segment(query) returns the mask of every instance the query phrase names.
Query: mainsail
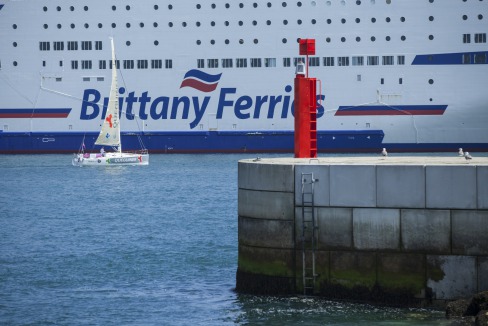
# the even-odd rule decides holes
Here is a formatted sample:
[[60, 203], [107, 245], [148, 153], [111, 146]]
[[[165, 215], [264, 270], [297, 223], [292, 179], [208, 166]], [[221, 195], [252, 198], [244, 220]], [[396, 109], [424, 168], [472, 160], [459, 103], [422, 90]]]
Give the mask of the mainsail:
[[100, 145], [104, 145], [118, 147], [118, 151], [121, 152], [120, 131], [119, 108], [118, 98], [119, 96], [117, 86], [117, 77], [114, 45], [114, 41], [111, 38], [112, 58], [112, 79], [109, 100], [104, 122], [103, 122], [101, 130], [95, 144]]

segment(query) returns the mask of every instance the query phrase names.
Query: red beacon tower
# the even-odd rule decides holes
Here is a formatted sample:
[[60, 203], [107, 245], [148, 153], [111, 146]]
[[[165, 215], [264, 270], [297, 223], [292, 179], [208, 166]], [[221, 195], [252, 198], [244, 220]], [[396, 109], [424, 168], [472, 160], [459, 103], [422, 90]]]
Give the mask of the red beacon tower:
[[306, 63], [301, 62], [297, 62], [296, 71], [296, 75], [294, 81], [294, 113], [295, 119], [294, 150], [295, 158], [317, 158], [317, 118], [316, 114], [317, 108], [316, 84], [317, 82], [316, 78], [308, 78], [308, 55], [315, 55], [315, 39], [300, 39], [299, 44], [299, 55], [306, 55]]

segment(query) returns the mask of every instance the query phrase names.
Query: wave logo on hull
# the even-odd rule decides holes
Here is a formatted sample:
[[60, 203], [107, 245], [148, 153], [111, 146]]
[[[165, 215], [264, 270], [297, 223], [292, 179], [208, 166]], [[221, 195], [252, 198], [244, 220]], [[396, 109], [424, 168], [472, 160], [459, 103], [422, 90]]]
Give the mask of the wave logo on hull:
[[202, 92], [211, 92], [215, 90], [221, 77], [222, 73], [214, 75], [206, 73], [197, 69], [193, 69], [188, 71], [185, 75], [183, 80], [179, 88], [187, 87], [191, 87]]

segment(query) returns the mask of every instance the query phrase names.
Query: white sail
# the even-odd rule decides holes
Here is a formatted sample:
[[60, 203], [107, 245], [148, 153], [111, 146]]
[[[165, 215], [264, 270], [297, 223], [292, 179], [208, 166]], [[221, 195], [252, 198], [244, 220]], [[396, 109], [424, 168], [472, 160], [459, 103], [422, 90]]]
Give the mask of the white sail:
[[117, 85], [117, 70], [115, 58], [114, 42], [111, 38], [112, 58], [112, 79], [109, 100], [104, 122], [103, 122], [101, 130], [95, 144], [100, 145], [104, 145], [118, 147], [118, 151], [121, 152], [120, 129], [119, 108], [118, 97], [119, 97]]

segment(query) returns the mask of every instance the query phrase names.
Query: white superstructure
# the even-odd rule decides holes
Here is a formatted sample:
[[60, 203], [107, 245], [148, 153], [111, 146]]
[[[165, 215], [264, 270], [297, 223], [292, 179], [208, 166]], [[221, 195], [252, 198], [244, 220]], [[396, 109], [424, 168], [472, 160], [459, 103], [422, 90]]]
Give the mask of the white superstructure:
[[29, 152], [71, 152], [77, 149], [83, 136], [93, 144], [104, 117], [104, 106], [110, 87], [110, 38], [115, 39], [119, 72], [122, 137], [136, 147], [135, 134], [140, 135], [150, 152], [198, 152], [293, 151], [293, 83], [299, 38], [315, 38], [317, 55], [310, 58], [310, 76], [320, 79], [318, 118], [319, 151], [380, 151], [384, 147], [389, 151], [456, 151], [460, 147], [470, 151], [488, 150], [488, 0], [399, 0], [213, 1], [191, 0], [169, 1], [108, 1], [0, 0], [0, 153]]

